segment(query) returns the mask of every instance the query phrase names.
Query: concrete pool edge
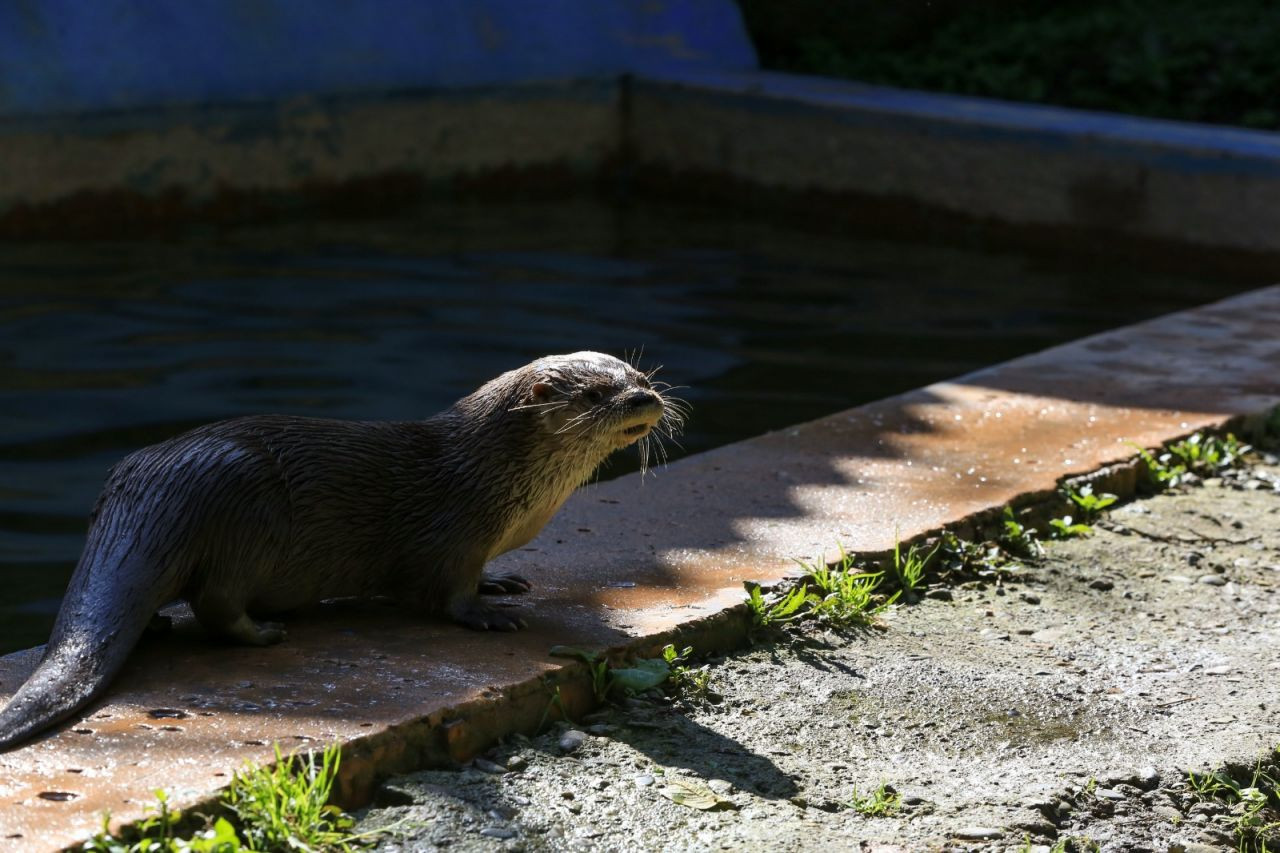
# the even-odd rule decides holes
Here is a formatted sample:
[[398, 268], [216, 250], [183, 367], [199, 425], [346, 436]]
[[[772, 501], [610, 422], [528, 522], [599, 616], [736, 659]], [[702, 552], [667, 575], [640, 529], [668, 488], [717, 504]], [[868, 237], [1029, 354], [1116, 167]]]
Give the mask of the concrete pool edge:
[[592, 191], [677, 197], [758, 195], [755, 206], [767, 209], [790, 194], [840, 220], [852, 208], [869, 208], [911, 222], [934, 213], [963, 225], [1009, 228], [1014, 241], [1064, 241], [1072, 235], [1107, 236], [1199, 251], [1214, 248], [1275, 259], [1280, 250], [1280, 214], [1272, 201], [1280, 190], [1280, 134], [906, 90], [773, 72], [689, 70], [489, 87], [307, 97], [278, 102], [147, 108], [74, 117], [38, 117], [0, 120], [0, 237], [147, 233], [185, 221], [233, 222], [245, 218], [314, 215], [314, 211], [472, 194], [493, 197]]
[[[54, 736], [0, 756], [0, 836], [34, 850], [69, 844], [95, 830], [100, 809], [110, 807], [118, 823], [137, 820], [154, 787], [171, 788], [180, 807], [206, 803], [246, 759], [264, 761], [274, 740], [290, 747], [333, 740], [347, 747], [340, 796], [349, 805], [369, 797], [379, 777], [423, 763], [466, 759], [503, 733], [531, 729], [546, 714], [554, 688], [575, 717], [591, 701], [586, 668], [546, 656], [559, 641], [649, 656], [674, 636], [704, 652], [740, 643], [747, 626], [739, 608], [743, 579], [774, 583], [795, 572], [791, 557], [811, 559], [838, 540], [867, 554], [965, 520], [978, 525], [1004, 506], [1048, 497], [1064, 478], [1111, 475], [1107, 488], [1125, 490], [1125, 460], [1133, 456], [1119, 436], [1150, 447], [1199, 429], [1219, 428], [1271, 410], [1279, 402], [1280, 344], [1265, 332], [1280, 323], [1280, 287], [1274, 287], [1067, 344], [963, 377], [682, 460], [648, 481], [628, 476], [580, 491], [531, 549], [502, 557], [502, 565], [540, 580], [527, 634], [478, 635], [379, 613], [332, 613], [295, 627], [285, 648], [252, 651], [214, 647], [190, 633], [142, 650], [106, 702]], [[35, 660], [33, 650], [0, 658], [0, 684], [8, 693]], [[180, 720], [148, 714], [147, 708], [181, 709]], [[73, 793], [67, 802], [38, 797], [47, 790]], [[654, 537], [671, 547], [654, 550]]]
[[783, 73], [704, 70], [637, 77], [630, 88], [628, 137], [638, 166], [673, 175], [675, 183], [703, 180], [723, 194], [725, 183], [784, 193], [807, 194], [817, 204], [847, 193], [851, 202], [882, 204], [909, 216], [913, 205], [976, 223], [992, 222], [1020, 229], [1033, 238], [1052, 228], [1254, 253], [1280, 250], [1274, 197], [1280, 185], [1280, 134], [948, 94], [907, 90]]

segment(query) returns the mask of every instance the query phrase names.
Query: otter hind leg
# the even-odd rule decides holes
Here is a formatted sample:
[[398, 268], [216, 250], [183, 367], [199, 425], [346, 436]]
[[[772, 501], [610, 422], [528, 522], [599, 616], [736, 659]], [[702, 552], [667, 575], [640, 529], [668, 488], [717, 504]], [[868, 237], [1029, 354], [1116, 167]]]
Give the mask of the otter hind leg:
[[273, 645], [285, 639], [286, 634], [281, 624], [272, 622], [257, 622], [248, 615], [243, 605], [231, 602], [225, 596], [206, 592], [191, 605], [197, 621], [208, 631], [236, 643], [259, 646]]
[[483, 595], [527, 594], [532, 588], [532, 584], [523, 577], [513, 574], [504, 574], [502, 575], [483, 575], [480, 580], [477, 591]]

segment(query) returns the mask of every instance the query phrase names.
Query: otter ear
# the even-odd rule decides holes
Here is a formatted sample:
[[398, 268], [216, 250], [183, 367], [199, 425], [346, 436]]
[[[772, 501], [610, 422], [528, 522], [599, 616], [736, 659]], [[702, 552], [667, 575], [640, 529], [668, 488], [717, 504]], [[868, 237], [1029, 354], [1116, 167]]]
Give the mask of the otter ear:
[[531, 399], [535, 402], [541, 403], [550, 401], [553, 393], [552, 386], [545, 382], [537, 381], [532, 385], [530, 393]]

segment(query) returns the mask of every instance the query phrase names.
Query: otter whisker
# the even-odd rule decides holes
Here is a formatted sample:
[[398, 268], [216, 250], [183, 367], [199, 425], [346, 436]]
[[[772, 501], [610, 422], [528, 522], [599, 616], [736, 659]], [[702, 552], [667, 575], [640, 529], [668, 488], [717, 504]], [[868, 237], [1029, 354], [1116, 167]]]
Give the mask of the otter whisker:
[[525, 410], [533, 410], [537, 409], [545, 412], [550, 411], [554, 411], [568, 406], [568, 401], [554, 400], [545, 402], [523, 404], [514, 406], [508, 409], [509, 412]]
[[682, 401], [675, 399], [668, 399], [664, 398], [663, 401], [665, 413], [671, 418], [682, 422], [689, 414], [689, 407]]
[[677, 447], [682, 451], [685, 451], [685, 447], [681, 444], [676, 436], [677, 434], [671, 431], [670, 429], [660, 424], [655, 428], [655, 433], [659, 434]]
[[668, 463], [668, 452], [666, 447], [662, 440], [663, 436], [682, 450], [685, 450], [669, 431], [663, 430], [656, 430], [654, 434], [664, 465]]
[[586, 426], [598, 417], [595, 410], [588, 410], [577, 415], [565, 423], [555, 434], [558, 435], [573, 431]]
[[683, 401], [676, 398], [663, 398], [664, 407], [665, 411], [664, 414], [669, 415], [670, 419], [679, 423], [682, 425], [691, 412], [691, 407]]
[[660, 422], [673, 432], [678, 432], [682, 431], [688, 412], [678, 406], [667, 403], [664, 412]]

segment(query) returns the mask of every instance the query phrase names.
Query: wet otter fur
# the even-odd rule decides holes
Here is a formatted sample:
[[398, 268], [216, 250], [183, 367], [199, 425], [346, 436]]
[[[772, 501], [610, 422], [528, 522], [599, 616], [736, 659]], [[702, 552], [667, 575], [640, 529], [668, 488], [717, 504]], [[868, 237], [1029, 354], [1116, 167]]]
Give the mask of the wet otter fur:
[[530, 586], [522, 577], [485, 578], [481, 569], [490, 559], [530, 541], [570, 495], [613, 451], [640, 441], [645, 462], [652, 429], [670, 433], [682, 420], [679, 401], [667, 401], [646, 375], [620, 359], [591, 351], [543, 358], [498, 377], [429, 420], [414, 422], [356, 422], [284, 416], [250, 416], [211, 424], [129, 455], [112, 469], [91, 516], [87, 539], [39, 665], [0, 713], [0, 749], [10, 748], [73, 714], [99, 695], [118, 672], [158, 607], [178, 598], [188, 600], [197, 620], [210, 632], [236, 642], [263, 645], [283, 640], [281, 626], [252, 618], [339, 597], [388, 595], [477, 629], [515, 630], [525, 624], [518, 616], [482, 604], [477, 593], [523, 592]]

